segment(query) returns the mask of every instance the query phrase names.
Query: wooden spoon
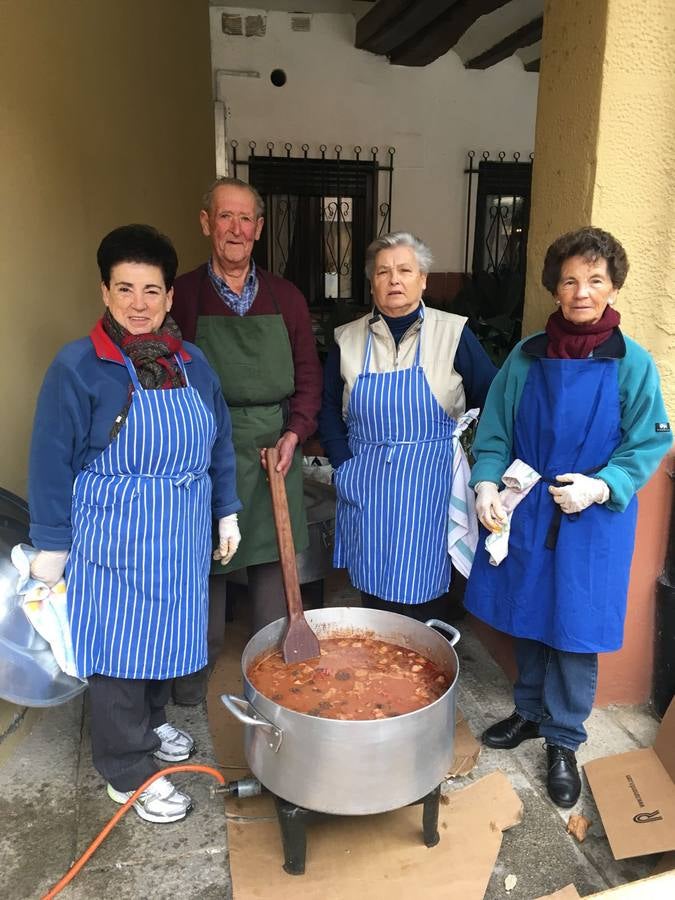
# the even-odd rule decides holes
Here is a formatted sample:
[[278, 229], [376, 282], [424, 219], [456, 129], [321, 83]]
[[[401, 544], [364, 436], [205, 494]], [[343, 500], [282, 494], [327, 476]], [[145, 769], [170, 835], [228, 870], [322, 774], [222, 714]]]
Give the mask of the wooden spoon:
[[288, 625], [282, 643], [282, 654], [286, 664], [305, 661], [320, 656], [319, 640], [305, 619], [301, 596], [284, 476], [275, 470], [280, 458], [277, 448], [267, 448], [265, 454], [278, 547], [284, 588], [288, 612]]

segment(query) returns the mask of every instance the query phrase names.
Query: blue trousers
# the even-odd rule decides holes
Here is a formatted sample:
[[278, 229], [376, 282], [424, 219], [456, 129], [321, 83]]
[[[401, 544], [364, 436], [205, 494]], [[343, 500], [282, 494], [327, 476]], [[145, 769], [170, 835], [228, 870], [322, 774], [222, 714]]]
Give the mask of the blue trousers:
[[584, 723], [591, 712], [596, 692], [598, 665], [598, 653], [577, 653], [558, 650], [534, 640], [515, 638], [515, 646], [518, 674], [514, 689], [514, 699], [517, 712], [525, 719], [540, 723], [540, 734], [548, 743], [574, 750], [588, 738]]

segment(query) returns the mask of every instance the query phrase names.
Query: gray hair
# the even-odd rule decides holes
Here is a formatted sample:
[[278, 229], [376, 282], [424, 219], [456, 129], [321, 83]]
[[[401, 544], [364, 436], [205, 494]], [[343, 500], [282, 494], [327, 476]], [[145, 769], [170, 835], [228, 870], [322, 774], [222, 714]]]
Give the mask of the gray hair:
[[231, 187], [242, 188], [250, 192], [255, 202], [255, 212], [256, 218], [263, 217], [265, 210], [265, 205], [263, 200], [256, 188], [239, 178], [226, 176], [219, 178], [212, 183], [202, 198], [202, 209], [210, 213], [214, 192], [220, 187]]
[[420, 271], [425, 274], [429, 272], [433, 263], [433, 258], [430, 248], [422, 241], [410, 232], [399, 231], [386, 234], [372, 241], [366, 250], [365, 265], [365, 270], [367, 278], [372, 281], [376, 255], [382, 250], [402, 246], [407, 246], [411, 248], [415, 255]]

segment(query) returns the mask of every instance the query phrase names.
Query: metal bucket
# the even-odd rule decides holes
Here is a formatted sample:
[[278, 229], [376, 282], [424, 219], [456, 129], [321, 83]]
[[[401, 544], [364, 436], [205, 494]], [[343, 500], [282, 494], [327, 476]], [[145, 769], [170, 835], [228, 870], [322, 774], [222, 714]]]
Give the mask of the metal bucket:
[[23, 500], [0, 488], [0, 698], [21, 706], [46, 707], [62, 704], [86, 690], [86, 683], [65, 674], [59, 668], [50, 646], [33, 628], [21, 607], [21, 599], [16, 593], [17, 572], [10, 559], [11, 548], [18, 543], [30, 543], [28, 507]]
[[[397, 808], [416, 801], [438, 786], [449, 770], [453, 759], [456, 695], [459, 662], [453, 646], [461, 637], [455, 628], [433, 619], [427, 625], [392, 612], [341, 607], [307, 611], [306, 618], [320, 639], [338, 634], [370, 632], [377, 638], [407, 647], [427, 657], [451, 677], [451, 684], [440, 698], [420, 710], [385, 720], [351, 721], [325, 719], [289, 710], [259, 693], [248, 680], [247, 671], [257, 658], [279, 648], [287, 622], [282, 618], [260, 630], [247, 644], [242, 655], [244, 698], [225, 694], [220, 699], [235, 718], [245, 724], [245, 755], [251, 771], [268, 789], [289, 802], [320, 812], [350, 815], [373, 814]], [[430, 625], [446, 630], [452, 638], [448, 641]]]

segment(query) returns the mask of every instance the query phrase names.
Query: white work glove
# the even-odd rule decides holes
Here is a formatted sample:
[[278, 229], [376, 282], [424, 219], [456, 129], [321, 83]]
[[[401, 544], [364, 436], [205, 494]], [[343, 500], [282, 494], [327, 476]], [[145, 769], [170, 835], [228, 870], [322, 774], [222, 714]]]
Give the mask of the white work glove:
[[238, 525], [237, 513], [219, 519], [218, 524], [219, 542], [219, 546], [213, 553], [213, 559], [220, 562], [224, 566], [230, 562], [237, 550], [241, 540], [241, 536]]
[[595, 503], [604, 504], [609, 498], [610, 493], [608, 486], [602, 479], [591, 477], [577, 473], [566, 473], [555, 477], [558, 482], [568, 483], [566, 487], [551, 485], [549, 489], [555, 503], [561, 507], [562, 511], [568, 514], [580, 512]]
[[30, 566], [30, 573], [32, 578], [42, 582], [52, 588], [63, 576], [69, 552], [68, 550], [59, 550], [55, 551], [45, 550], [39, 550], [35, 556]]
[[497, 485], [489, 480], [477, 484], [475, 488], [476, 498], [475, 509], [479, 520], [490, 532], [498, 532], [507, 521], [507, 517], [500, 499]]

